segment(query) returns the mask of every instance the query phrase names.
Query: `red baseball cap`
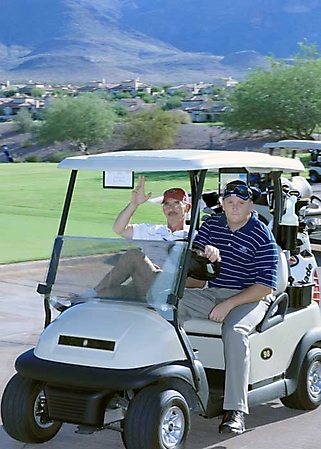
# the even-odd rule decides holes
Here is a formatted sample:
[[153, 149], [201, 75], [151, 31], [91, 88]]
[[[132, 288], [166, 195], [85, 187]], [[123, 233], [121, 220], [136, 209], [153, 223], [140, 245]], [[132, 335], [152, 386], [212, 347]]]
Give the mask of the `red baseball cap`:
[[189, 203], [189, 197], [187, 193], [187, 192], [180, 188], [172, 188], [170, 189], [165, 191], [163, 195], [163, 197], [162, 204], [170, 199], [174, 199], [178, 201], [183, 201], [187, 203]]

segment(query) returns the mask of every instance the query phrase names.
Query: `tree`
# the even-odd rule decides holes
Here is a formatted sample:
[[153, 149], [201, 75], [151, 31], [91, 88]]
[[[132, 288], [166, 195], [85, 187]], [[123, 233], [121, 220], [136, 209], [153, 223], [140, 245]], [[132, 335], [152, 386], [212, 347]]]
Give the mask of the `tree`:
[[181, 99], [184, 99], [190, 97], [191, 93], [187, 90], [185, 89], [179, 90], [181, 89], [177, 89], [176, 91], [170, 94], [173, 97], [177, 97]]
[[226, 127], [242, 133], [269, 129], [277, 136], [283, 138], [312, 138], [312, 134], [321, 124], [321, 60], [314, 45], [308, 45], [304, 42], [299, 44], [300, 51], [290, 66], [283, 61], [278, 62], [274, 58], [270, 58], [271, 70], [257, 69], [228, 96], [228, 105], [221, 118]]
[[182, 110], [178, 110], [174, 112], [175, 116], [179, 121], [182, 124], [188, 124], [192, 123], [191, 117], [188, 112]]
[[58, 88], [53, 88], [52, 91], [51, 96], [54, 97], [59, 97], [66, 96], [66, 92], [62, 89]]
[[44, 96], [45, 92], [45, 90], [41, 88], [37, 87], [33, 87], [31, 91], [31, 96], [35, 98], [40, 98]]
[[116, 94], [115, 93], [114, 98], [119, 99], [133, 98], [132, 97], [132, 95], [128, 92], [120, 92]]
[[40, 141], [54, 141], [58, 142], [67, 141], [77, 145], [79, 149], [85, 151], [91, 146], [101, 141], [110, 139], [113, 131], [115, 115], [110, 106], [106, 101], [94, 95], [88, 94], [75, 97], [66, 97], [53, 100], [45, 110], [42, 117], [43, 121], [37, 130], [37, 136]]
[[158, 108], [154, 108], [155, 109], [141, 111], [131, 116], [126, 123], [123, 135], [125, 142], [132, 144], [134, 149], [164, 149], [169, 148], [173, 145], [174, 139], [180, 126], [180, 117], [174, 113], [166, 112]]
[[19, 131], [23, 133], [28, 133], [32, 131], [33, 125], [33, 120], [31, 112], [26, 108], [21, 108], [17, 114], [16, 117], [16, 123], [17, 121]]
[[128, 108], [120, 104], [114, 103], [113, 106], [113, 110], [116, 115], [117, 116], [122, 118], [127, 116], [128, 114]]
[[155, 101], [154, 97], [150, 94], [146, 92], [142, 91], [138, 91], [135, 96], [138, 97], [139, 97], [146, 103], [150, 103], [155, 102]]
[[177, 108], [179, 108], [182, 106], [182, 102], [180, 97], [176, 95], [172, 96], [174, 97], [168, 99], [162, 107], [163, 110], [169, 110]]
[[12, 97], [17, 93], [18, 93], [18, 89], [14, 88], [6, 90], [1, 94], [2, 96], [7, 98]]
[[151, 92], [154, 93], [162, 93], [164, 89], [163, 88], [162, 86], [157, 85], [153, 85], [151, 88]]

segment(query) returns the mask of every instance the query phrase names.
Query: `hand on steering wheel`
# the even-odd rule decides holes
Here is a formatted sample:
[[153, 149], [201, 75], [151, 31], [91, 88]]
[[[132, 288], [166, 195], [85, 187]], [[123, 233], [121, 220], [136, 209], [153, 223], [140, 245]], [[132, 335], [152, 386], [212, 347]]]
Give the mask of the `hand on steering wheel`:
[[[206, 254], [206, 247], [196, 242], [194, 242], [192, 246], [192, 252], [191, 257], [188, 274], [192, 278], [200, 280], [210, 280], [215, 278], [219, 275], [220, 271], [220, 267], [219, 262], [220, 258], [217, 258], [217, 254], [212, 251], [208, 251], [216, 258], [213, 263]], [[213, 246], [209, 248], [214, 248]]]

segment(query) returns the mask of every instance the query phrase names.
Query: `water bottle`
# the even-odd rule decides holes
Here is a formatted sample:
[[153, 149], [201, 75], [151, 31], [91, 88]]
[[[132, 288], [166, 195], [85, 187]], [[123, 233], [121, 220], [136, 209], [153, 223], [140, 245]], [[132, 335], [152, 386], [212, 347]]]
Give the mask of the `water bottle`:
[[297, 236], [299, 221], [297, 214], [295, 212], [295, 208], [297, 200], [297, 196], [289, 194], [286, 199], [286, 208], [285, 212], [282, 217], [280, 224], [280, 233], [281, 247], [286, 250], [296, 251]]
[[282, 217], [280, 225], [294, 226], [298, 226], [299, 222], [298, 217], [295, 212], [295, 206], [297, 201], [297, 197], [293, 195], [290, 195], [286, 200], [286, 209], [285, 213]]

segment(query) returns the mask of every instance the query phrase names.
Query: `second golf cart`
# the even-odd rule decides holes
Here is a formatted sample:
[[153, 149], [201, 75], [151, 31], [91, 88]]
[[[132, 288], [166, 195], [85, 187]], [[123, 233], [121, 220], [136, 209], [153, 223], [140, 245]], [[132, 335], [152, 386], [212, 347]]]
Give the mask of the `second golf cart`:
[[297, 150], [307, 150], [310, 152], [309, 171], [309, 178], [312, 183], [321, 182], [321, 141], [313, 140], [281, 140], [277, 142], [268, 143], [264, 144], [264, 148], [269, 149], [271, 155], [277, 148], [281, 154], [285, 151], [292, 151], [292, 157], [295, 157]]

